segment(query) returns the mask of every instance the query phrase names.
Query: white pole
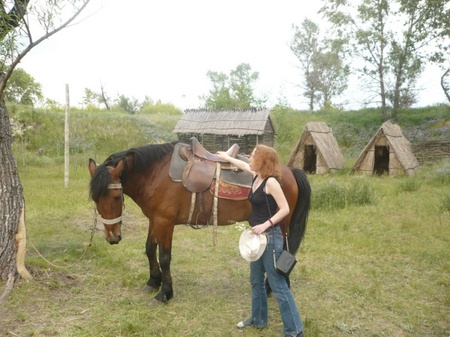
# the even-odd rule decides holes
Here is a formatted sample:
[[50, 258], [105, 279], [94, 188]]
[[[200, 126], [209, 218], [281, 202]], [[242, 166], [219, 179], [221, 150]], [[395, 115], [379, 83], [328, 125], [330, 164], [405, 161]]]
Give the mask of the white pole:
[[66, 100], [65, 121], [65, 167], [64, 180], [64, 184], [65, 188], [67, 188], [69, 184], [69, 131], [69, 114], [70, 110], [69, 89], [69, 85], [67, 84], [65, 85], [66, 93]]

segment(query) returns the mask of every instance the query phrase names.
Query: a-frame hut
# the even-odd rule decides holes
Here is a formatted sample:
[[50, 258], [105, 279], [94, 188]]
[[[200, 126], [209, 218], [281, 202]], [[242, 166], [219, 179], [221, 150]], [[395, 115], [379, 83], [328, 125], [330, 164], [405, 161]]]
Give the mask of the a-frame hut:
[[419, 168], [419, 164], [412, 150], [410, 142], [404, 136], [399, 125], [386, 121], [379, 129], [361, 153], [353, 167], [351, 173], [361, 172], [368, 175], [379, 174], [387, 174], [390, 176], [402, 174], [411, 175]]
[[288, 162], [288, 166], [302, 168], [305, 172], [321, 174], [329, 172], [334, 172], [344, 167], [344, 159], [337, 142], [333, 135], [332, 130], [325, 122], [310, 122], [307, 123], [299, 141], [294, 149]]
[[202, 109], [200, 110], [186, 110], [172, 132], [178, 134], [178, 140], [182, 142], [189, 143], [191, 137], [196, 137], [203, 146], [212, 153], [221, 150], [226, 150], [235, 143], [239, 145], [241, 153], [250, 154], [254, 147], [260, 143], [273, 147], [275, 131], [270, 116], [270, 109], [248, 109], [214, 110]]

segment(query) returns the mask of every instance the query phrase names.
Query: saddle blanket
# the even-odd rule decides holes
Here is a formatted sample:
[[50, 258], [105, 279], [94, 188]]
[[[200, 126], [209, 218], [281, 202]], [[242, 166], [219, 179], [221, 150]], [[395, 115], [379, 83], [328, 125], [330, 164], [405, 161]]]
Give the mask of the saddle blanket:
[[[218, 197], [220, 198], [236, 200], [243, 200], [247, 199], [251, 188], [228, 183], [223, 180], [224, 179], [219, 179], [219, 186]], [[215, 193], [216, 179], [214, 179], [210, 188], [210, 192], [213, 196]]]

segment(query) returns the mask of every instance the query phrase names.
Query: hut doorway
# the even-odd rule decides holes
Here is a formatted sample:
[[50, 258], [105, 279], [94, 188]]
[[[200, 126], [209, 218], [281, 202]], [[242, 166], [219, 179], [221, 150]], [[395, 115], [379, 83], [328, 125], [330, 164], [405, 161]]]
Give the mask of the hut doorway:
[[374, 167], [374, 173], [378, 175], [387, 174], [389, 174], [389, 147], [387, 146], [375, 146]]
[[317, 158], [316, 149], [314, 145], [305, 145], [304, 158], [304, 171], [308, 173], [315, 173], [316, 171], [316, 164]]

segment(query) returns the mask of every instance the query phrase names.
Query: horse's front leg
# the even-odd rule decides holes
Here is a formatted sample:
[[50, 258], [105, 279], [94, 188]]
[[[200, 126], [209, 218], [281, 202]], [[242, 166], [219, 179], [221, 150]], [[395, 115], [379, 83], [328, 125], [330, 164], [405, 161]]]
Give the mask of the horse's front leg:
[[146, 253], [149, 263], [149, 273], [150, 275], [145, 287], [144, 287], [143, 291], [148, 292], [155, 292], [160, 288], [162, 280], [162, 275], [156, 254], [156, 250], [158, 246], [158, 243], [155, 235], [152, 235], [153, 231], [149, 223], [149, 229], [147, 237], [146, 246]]

